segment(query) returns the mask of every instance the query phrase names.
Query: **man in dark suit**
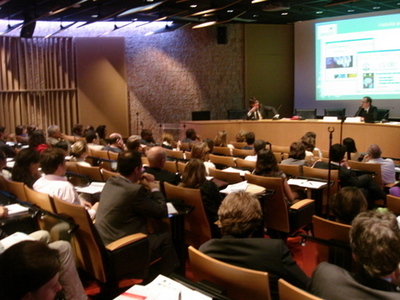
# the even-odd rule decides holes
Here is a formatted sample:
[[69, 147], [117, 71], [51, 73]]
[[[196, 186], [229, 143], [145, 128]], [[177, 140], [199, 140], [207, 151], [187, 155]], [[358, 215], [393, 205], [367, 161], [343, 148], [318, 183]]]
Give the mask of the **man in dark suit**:
[[176, 174], [163, 169], [165, 165], [167, 156], [165, 149], [159, 146], [151, 147], [147, 152], [147, 157], [149, 162], [149, 166], [145, 170], [146, 173], [152, 174], [155, 178], [155, 180], [162, 182], [167, 182], [176, 185], [181, 182], [180, 176]]
[[255, 97], [252, 97], [249, 101], [250, 108], [249, 109], [247, 113], [246, 118], [248, 120], [250, 120], [271, 119], [277, 115], [277, 111], [274, 107], [270, 106], [264, 106], [261, 104], [259, 102]]
[[320, 264], [313, 273], [311, 283], [308, 289], [312, 293], [327, 300], [348, 299], [367, 299], [378, 300], [400, 299], [399, 284], [400, 286], [400, 271], [399, 267], [400, 259], [400, 232], [395, 215], [389, 212], [383, 213], [376, 211], [368, 211], [359, 214], [354, 220], [350, 231], [350, 245], [352, 249], [355, 260], [358, 265], [357, 273], [351, 274], [339, 267], [326, 263]]
[[362, 99], [361, 105], [355, 115], [355, 117], [359, 116], [363, 118], [364, 119], [369, 116], [371, 121], [373, 121], [377, 120], [378, 109], [374, 106], [372, 106], [372, 100], [370, 97], [366, 96]]
[[101, 238], [106, 245], [120, 238], [136, 233], [147, 233], [150, 245], [150, 260], [160, 257], [164, 258], [160, 262], [160, 273], [165, 274], [171, 273], [178, 265], [176, 254], [172, 245], [170, 236], [168, 230], [163, 230], [149, 234], [147, 227], [148, 218], [166, 218], [168, 213], [165, 199], [163, 195], [160, 191], [159, 184], [154, 180], [154, 176], [150, 174], [142, 173], [141, 153], [133, 151], [124, 151], [119, 154], [118, 161], [118, 172], [123, 176], [117, 177], [111, 177], [107, 182], [101, 194], [95, 225]]
[[221, 229], [222, 239], [212, 239], [202, 245], [198, 250], [214, 258], [230, 264], [245, 268], [268, 272], [270, 281], [270, 287], [273, 299], [278, 299], [278, 293], [277, 282], [280, 277], [300, 288], [305, 289], [309, 281], [309, 279], [296, 263], [293, 259], [283, 240], [278, 239], [258, 238], [251, 238], [254, 232], [260, 224], [262, 220], [262, 211], [258, 200], [248, 193], [242, 191], [234, 193], [228, 194], [222, 203], [218, 211], [218, 225]]
[[[374, 207], [374, 201], [377, 200], [386, 198], [386, 194], [381, 187], [377, 185], [369, 174], [364, 174], [357, 176], [355, 172], [351, 170], [347, 163], [347, 160], [345, 160], [344, 156], [346, 152], [346, 146], [339, 144], [332, 145], [330, 150], [331, 160], [330, 165], [332, 170], [339, 170], [340, 182], [341, 187], [352, 186], [360, 188], [368, 201], [368, 206], [370, 209]], [[329, 169], [329, 164], [325, 162], [320, 161], [315, 163], [314, 167], [322, 169]]]

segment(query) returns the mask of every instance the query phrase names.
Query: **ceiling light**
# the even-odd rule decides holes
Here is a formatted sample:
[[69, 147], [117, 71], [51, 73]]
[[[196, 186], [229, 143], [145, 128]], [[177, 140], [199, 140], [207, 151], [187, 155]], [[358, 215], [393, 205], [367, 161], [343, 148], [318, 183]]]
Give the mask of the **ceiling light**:
[[374, 10], [377, 10], [381, 8], [378, 6], [373, 7]]
[[199, 24], [198, 24], [192, 27], [192, 29], [196, 29], [206, 27], [215, 25], [218, 22], [216, 21], [208, 21], [210, 22], [206, 22]]
[[286, 16], [284, 15], [288, 15], [288, 13], [286, 12], [285, 12], [280, 15]]
[[90, 16], [92, 17], [90, 18], [97, 18], [99, 16], [95, 14]]
[[197, 4], [192, 4], [194, 5], [190, 5], [190, 8], [196, 8], [197, 6]]
[[266, 0], [252, 0], [251, 4], [252, 2], [252, 4], [268, 1]]
[[351, 13], [355, 11], [356, 10], [351, 9], [350, 8], [347, 12]]
[[322, 14], [324, 12], [322, 11], [317, 11], [316, 14]]
[[227, 10], [227, 13], [233, 13], [235, 11], [233, 10]]

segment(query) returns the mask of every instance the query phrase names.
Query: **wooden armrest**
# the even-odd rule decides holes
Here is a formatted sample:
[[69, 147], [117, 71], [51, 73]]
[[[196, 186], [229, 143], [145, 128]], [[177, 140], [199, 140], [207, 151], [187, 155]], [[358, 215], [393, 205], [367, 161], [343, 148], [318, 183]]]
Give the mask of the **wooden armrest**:
[[304, 199], [302, 200], [301, 200], [291, 206], [290, 205], [290, 209], [295, 209], [297, 210], [310, 204], [314, 202], [314, 200], [312, 199]]
[[399, 185], [399, 181], [395, 181], [394, 183], [385, 184], [385, 186], [383, 187], [387, 188], [391, 188], [395, 186], [398, 186]]
[[110, 251], [114, 251], [114, 250], [118, 249], [135, 242], [139, 240], [143, 239], [147, 237], [147, 235], [142, 233], [137, 233], [118, 239], [118, 240], [111, 243], [106, 246], [106, 249]]

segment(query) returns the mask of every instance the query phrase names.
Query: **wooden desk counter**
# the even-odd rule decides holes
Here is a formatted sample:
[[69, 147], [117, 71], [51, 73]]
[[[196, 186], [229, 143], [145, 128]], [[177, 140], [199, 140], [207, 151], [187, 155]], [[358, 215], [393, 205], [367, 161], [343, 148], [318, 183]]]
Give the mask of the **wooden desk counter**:
[[[340, 142], [341, 121], [329, 122], [321, 120], [304, 120], [300, 121], [283, 119], [281, 120], [262, 120], [258, 121], [236, 120], [185, 121], [181, 121], [181, 125], [186, 129], [191, 128], [195, 129], [202, 139], [209, 138], [214, 139], [220, 129], [228, 132], [228, 141], [234, 141], [236, 133], [240, 130], [251, 131], [255, 133], [256, 139], [262, 139], [275, 145], [288, 146], [293, 142], [299, 140], [307, 131], [314, 131], [317, 135], [316, 146], [322, 150], [328, 150], [329, 146], [329, 136], [328, 127], [334, 127], [332, 144]], [[381, 148], [384, 156], [400, 158], [400, 125], [395, 125], [387, 123], [351, 123], [344, 122], [342, 125], [342, 138], [351, 137], [355, 140], [357, 148], [359, 152], [365, 152], [368, 146], [373, 143], [378, 144]]]

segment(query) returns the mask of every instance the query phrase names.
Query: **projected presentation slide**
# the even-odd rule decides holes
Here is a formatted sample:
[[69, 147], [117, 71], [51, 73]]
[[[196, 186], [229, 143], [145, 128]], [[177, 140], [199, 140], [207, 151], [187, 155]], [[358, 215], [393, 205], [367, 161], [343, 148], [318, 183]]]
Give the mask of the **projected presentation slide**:
[[400, 14], [361, 18], [331, 22], [319, 23], [315, 24], [316, 44], [316, 100], [350, 100], [359, 99], [367, 95], [379, 99], [400, 99]]

